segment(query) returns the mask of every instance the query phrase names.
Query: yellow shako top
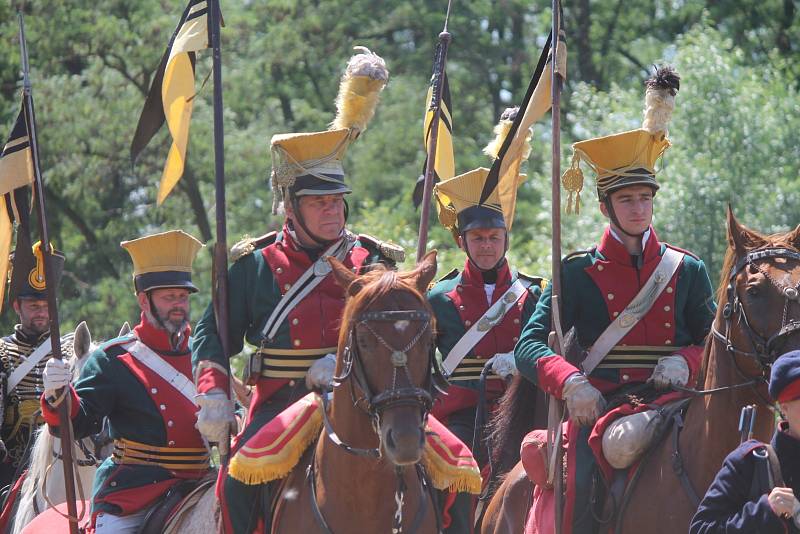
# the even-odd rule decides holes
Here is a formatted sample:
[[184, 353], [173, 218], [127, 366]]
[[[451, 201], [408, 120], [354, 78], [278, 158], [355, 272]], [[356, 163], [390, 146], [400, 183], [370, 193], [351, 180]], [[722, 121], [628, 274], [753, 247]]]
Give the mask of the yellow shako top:
[[680, 86], [680, 77], [672, 67], [661, 67], [645, 82], [646, 88], [644, 118], [642, 128], [574, 143], [571, 167], [562, 176], [562, 183], [570, 195], [567, 210], [568, 214], [575, 194], [575, 212], [579, 211], [580, 197], [584, 178], [579, 165], [584, 160], [595, 171], [598, 200], [602, 201], [611, 193], [621, 188], [632, 185], [649, 185], [656, 191], [660, 188], [656, 178], [656, 162], [672, 144], [667, 138], [667, 130], [675, 104], [675, 96]]
[[375, 111], [380, 93], [387, 83], [389, 74], [383, 59], [366, 48], [354, 47], [359, 53], [351, 57], [341, 80], [336, 101], [337, 115], [327, 131], [306, 133], [290, 133], [274, 135], [271, 140], [272, 166], [271, 183], [274, 196], [272, 213], [277, 213], [278, 206], [283, 199], [307, 195], [346, 194], [352, 192], [344, 180], [345, 176], [342, 161], [347, 148], [366, 128]]
[[197, 239], [181, 230], [174, 230], [146, 236], [133, 240], [120, 242], [120, 246], [130, 254], [134, 267], [133, 276], [135, 293], [164, 288], [184, 288], [192, 292], [198, 292], [191, 279], [192, 265], [198, 252], [204, 245]]
[[[473, 228], [504, 228], [510, 231], [512, 226], [516, 199], [516, 191], [502, 199], [500, 192], [503, 184], [499, 183], [486, 197], [481, 203], [481, 198], [491, 169], [480, 167], [434, 185], [434, 191], [440, 223], [452, 233], [455, 238]], [[483, 151], [493, 159], [496, 159], [520, 108], [506, 108], [494, 130], [496, 136]], [[530, 155], [529, 132], [523, 150], [519, 151], [519, 161], [513, 162], [516, 174], [524, 181], [525, 175], [518, 175], [519, 166]]]

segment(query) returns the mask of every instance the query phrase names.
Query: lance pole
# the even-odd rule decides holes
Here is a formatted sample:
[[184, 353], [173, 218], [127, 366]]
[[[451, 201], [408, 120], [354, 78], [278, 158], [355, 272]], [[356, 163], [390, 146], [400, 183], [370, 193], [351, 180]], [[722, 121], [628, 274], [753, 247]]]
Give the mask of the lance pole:
[[[552, 297], [551, 307], [552, 307], [553, 330], [556, 334], [557, 351], [563, 354], [563, 334], [560, 322], [561, 264], [560, 155], [561, 151], [560, 138], [560, 101], [563, 78], [558, 69], [558, 50], [560, 45], [561, 15], [560, 0], [552, 0], [551, 57], [552, 141], [551, 191], [552, 195], [551, 219], [552, 233], [551, 249]], [[556, 499], [555, 504], [555, 533], [562, 533], [563, 513], [563, 450], [561, 438], [561, 422], [564, 416], [564, 406], [561, 400], [551, 397], [549, 401], [555, 405], [551, 413], [556, 414], [557, 427], [548, 429], [555, 434], [552, 436], [554, 447], [554, 478], [553, 482]]]
[[[61, 343], [55, 283], [50, 283], [55, 279], [51, 260], [52, 248], [50, 244], [45, 195], [41, 171], [31, 82], [29, 72], [28, 56], [24, 30], [24, 23], [22, 13], [18, 11], [19, 32], [23, 77], [24, 114], [29, 138], [34, 175], [34, 189], [37, 202], [42, 258], [44, 266], [52, 353], [52, 357], [62, 361]], [[66, 499], [70, 532], [72, 534], [78, 534], [78, 519], [75, 498], [74, 475], [72, 452], [73, 436], [71, 421], [69, 414], [70, 396], [67, 392], [65, 399], [58, 407], [60, 437], [62, 446], [62, 462], [64, 471]]]
[[[213, 83], [215, 182], [216, 240], [214, 248], [213, 270], [213, 297], [217, 330], [226, 362], [230, 356], [228, 329], [228, 302], [226, 204], [224, 167], [223, 107], [220, 36], [221, 14], [219, 0], [208, 0], [209, 20], [212, 54]], [[224, 442], [217, 444], [222, 465], [227, 466], [230, 440], [229, 436]], [[228, 395], [231, 399], [230, 382], [230, 367], [226, 366], [228, 370]]]
[[429, 110], [433, 112], [431, 121], [425, 172], [416, 260], [419, 264], [426, 252], [431, 200], [435, 169], [435, 165], [439, 126], [441, 111], [441, 102], [447, 53], [452, 37], [447, 28], [451, 6], [451, 0], [448, 0], [448, 6], [443, 31], [439, 34], [434, 61], [431, 83], [432, 89]]

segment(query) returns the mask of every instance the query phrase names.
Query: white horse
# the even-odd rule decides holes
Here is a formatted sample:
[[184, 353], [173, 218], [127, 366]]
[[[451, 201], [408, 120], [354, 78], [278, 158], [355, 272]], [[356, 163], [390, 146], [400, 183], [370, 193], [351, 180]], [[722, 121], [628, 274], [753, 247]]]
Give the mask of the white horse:
[[[50, 507], [66, 502], [64, 474], [61, 458], [62, 445], [60, 439], [51, 435], [46, 425], [41, 425], [35, 432], [34, 442], [30, 457], [30, 464], [18, 498], [18, 503], [9, 532], [17, 534], [37, 515]], [[78, 497], [90, 498], [95, 471], [100, 462], [111, 453], [112, 446], [110, 439], [100, 451], [95, 451], [95, 444], [90, 436], [78, 442], [79, 447], [73, 447], [74, 471]], [[88, 356], [98, 346], [93, 343], [89, 329], [85, 322], [80, 322], [74, 333], [74, 355], [69, 361], [73, 376], [73, 380], [77, 378]], [[131, 331], [127, 322], [123, 326], [119, 335], [123, 335]], [[84, 515], [90, 512], [85, 510]]]

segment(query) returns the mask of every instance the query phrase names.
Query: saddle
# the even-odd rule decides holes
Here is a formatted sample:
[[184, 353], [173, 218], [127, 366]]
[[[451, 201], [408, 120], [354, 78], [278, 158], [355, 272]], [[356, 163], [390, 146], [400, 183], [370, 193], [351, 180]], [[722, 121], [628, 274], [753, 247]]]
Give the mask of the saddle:
[[215, 483], [217, 476], [216, 471], [212, 471], [201, 479], [183, 479], [173, 486], [153, 509], [147, 515], [139, 530], [139, 534], [162, 534], [168, 531], [169, 524], [177, 517], [193, 507], [204, 491]]

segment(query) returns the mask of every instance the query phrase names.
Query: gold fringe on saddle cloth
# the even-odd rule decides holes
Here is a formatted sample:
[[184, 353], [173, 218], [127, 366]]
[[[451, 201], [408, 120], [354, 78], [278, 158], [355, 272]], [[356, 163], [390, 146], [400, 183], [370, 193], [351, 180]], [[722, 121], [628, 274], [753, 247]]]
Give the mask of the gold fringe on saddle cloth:
[[[295, 467], [309, 446], [316, 442], [323, 425], [321, 401], [313, 394], [309, 394], [271, 421], [239, 448], [230, 461], [228, 474], [244, 484], [253, 485], [261, 484], [286, 477]], [[424, 465], [436, 489], [479, 494], [481, 489], [481, 475], [478, 467], [471, 455], [465, 457], [462, 451], [455, 452], [451, 446], [429, 427], [426, 431], [427, 441], [423, 458]], [[464, 451], [469, 451], [459, 442]]]

